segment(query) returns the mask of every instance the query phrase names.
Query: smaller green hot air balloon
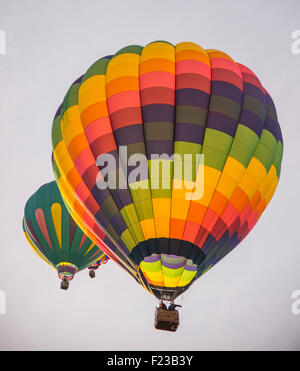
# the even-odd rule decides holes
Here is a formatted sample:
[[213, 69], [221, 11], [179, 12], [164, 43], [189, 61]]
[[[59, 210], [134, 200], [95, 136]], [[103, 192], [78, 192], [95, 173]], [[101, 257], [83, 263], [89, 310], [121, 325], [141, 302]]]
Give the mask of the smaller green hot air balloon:
[[61, 289], [68, 290], [69, 281], [73, 279], [75, 274], [100, 260], [105, 260], [105, 255], [82, 231], [77, 225], [70, 215], [61, 197], [61, 196], [55, 180], [40, 187], [28, 200], [25, 207], [23, 222], [23, 229], [27, 240], [35, 252], [46, 262], [52, 267], [57, 270], [61, 283]]

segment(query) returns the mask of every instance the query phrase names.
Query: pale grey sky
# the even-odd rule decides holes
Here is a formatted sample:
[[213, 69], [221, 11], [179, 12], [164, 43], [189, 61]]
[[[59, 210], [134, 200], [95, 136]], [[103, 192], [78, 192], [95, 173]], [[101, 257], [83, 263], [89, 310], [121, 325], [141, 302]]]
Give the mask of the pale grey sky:
[[[0, 315], [0, 349], [23, 350], [37, 349], [104, 350], [300, 350], [300, 315], [291, 314], [292, 292], [300, 288], [300, 224], [299, 219], [300, 201], [299, 192], [300, 174], [298, 162], [300, 151], [299, 128], [300, 78], [300, 56], [292, 53], [292, 32], [300, 29], [300, 2], [296, 0], [207, 1], [197, 0], [113, 0], [107, 1], [51, 0], [0, 0], [0, 81], [1, 144], [0, 149], [1, 176], [0, 193], [1, 200], [0, 217], [0, 289], [6, 293], [7, 315]], [[250, 235], [228, 256], [194, 284], [190, 291], [183, 296], [184, 307], [181, 311], [181, 325], [175, 334], [155, 330], [153, 326], [155, 299], [138, 286], [132, 278], [111, 262], [98, 271], [96, 280], [91, 280], [86, 272], [78, 273], [67, 292], [60, 290], [57, 275], [33, 254], [23, 235], [21, 221], [26, 200], [40, 185], [54, 179], [50, 162], [51, 146], [50, 134], [52, 119], [70, 84], [78, 77], [98, 58], [113, 53], [128, 44], [145, 44], [158, 39], [172, 42], [193, 41], [205, 47], [223, 50], [255, 72], [274, 99], [284, 138], [284, 155], [280, 182], [276, 193], [268, 208]], [[6, 54], [1, 54], [3, 50], [3, 31], [6, 38]]]

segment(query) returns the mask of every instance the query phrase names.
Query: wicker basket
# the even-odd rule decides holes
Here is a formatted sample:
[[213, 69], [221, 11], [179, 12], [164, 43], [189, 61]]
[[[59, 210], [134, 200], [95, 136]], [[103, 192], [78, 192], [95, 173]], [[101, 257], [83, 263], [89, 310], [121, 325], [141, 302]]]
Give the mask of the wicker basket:
[[154, 325], [156, 329], [175, 332], [177, 330], [179, 323], [179, 314], [177, 310], [168, 310], [161, 308], [156, 308], [155, 317], [155, 321]]

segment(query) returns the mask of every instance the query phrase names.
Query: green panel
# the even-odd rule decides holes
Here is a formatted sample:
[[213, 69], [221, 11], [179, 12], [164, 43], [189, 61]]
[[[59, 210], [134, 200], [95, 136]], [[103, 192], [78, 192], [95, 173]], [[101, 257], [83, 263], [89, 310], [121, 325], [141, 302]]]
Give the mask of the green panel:
[[205, 145], [203, 145], [203, 149], [202, 153], [204, 156], [204, 162], [205, 166], [209, 166], [221, 171], [223, 169], [225, 162], [227, 158], [227, 152], [225, 155], [223, 151], [220, 151], [214, 148], [209, 147]]
[[151, 189], [152, 198], [171, 198], [172, 196], [172, 188], [170, 189]]
[[117, 52], [115, 53], [114, 57], [123, 54], [127, 54], [129, 53], [134, 54], [141, 55], [143, 48], [142, 46], [136, 45], [130, 45], [121, 49]]
[[121, 208], [120, 213], [127, 226], [129, 226], [133, 224], [138, 222], [138, 219], [136, 214], [135, 209], [133, 204], [129, 204], [122, 209]]
[[198, 125], [199, 126], [204, 127], [207, 119], [207, 110], [201, 107], [197, 107], [190, 105], [181, 105], [176, 107], [176, 122], [178, 123], [182, 123]]
[[238, 161], [239, 161], [246, 169], [251, 159], [253, 154], [253, 150], [251, 149], [243, 143], [239, 142], [238, 140], [234, 140], [234, 141], [231, 148], [230, 155], [230, 156], [234, 158]]
[[176, 153], [180, 154], [183, 158], [184, 154], [200, 154], [202, 150], [202, 145], [194, 143], [188, 142], [179, 141], [175, 141], [174, 144], [174, 153]]
[[111, 220], [113, 216], [119, 212], [119, 211], [111, 195], [109, 195], [103, 202], [102, 201], [101, 208], [103, 211], [108, 220]]
[[264, 144], [268, 149], [270, 152], [275, 154], [275, 153], [277, 149], [277, 141], [273, 134], [267, 130], [265, 129], [263, 129], [260, 139], [260, 142]]
[[121, 238], [128, 250], [131, 251], [135, 246], [136, 245], [129, 230], [127, 229], [122, 233]]
[[174, 132], [174, 124], [170, 122], [148, 122], [143, 125], [145, 140], [149, 141], [162, 140], [166, 140], [173, 141]]
[[137, 189], [131, 189], [132, 198], [134, 202], [137, 202], [143, 200], [151, 199], [151, 192], [149, 188], [149, 180], [145, 180], [145, 181], [136, 182], [131, 184], [131, 186], [133, 185], [135, 186], [139, 184], [147, 185], [148, 188], [146, 189], [139, 188]]
[[152, 197], [170, 197], [172, 191], [173, 169], [173, 164], [172, 160], [158, 160], [148, 160], [149, 177], [150, 181], [151, 191]]
[[222, 113], [231, 117], [236, 121], [238, 121], [240, 114], [241, 108], [240, 104], [237, 103], [231, 99], [219, 96], [211, 96], [210, 101], [210, 108], [209, 108], [211, 112], [215, 112]]
[[264, 143], [259, 142], [259, 143], [253, 156], [254, 157], [256, 157], [264, 166], [267, 172], [269, 171], [271, 165], [272, 165], [275, 154], [271, 153]]
[[61, 115], [58, 115], [53, 122], [52, 129], [52, 146], [53, 150], [55, 150], [56, 146], [63, 140], [61, 130]]
[[152, 197], [151, 199], [135, 202], [134, 205], [140, 220], [148, 219], [152, 219], [154, 217], [152, 205]]
[[274, 165], [276, 168], [278, 177], [280, 177], [281, 168], [281, 164], [283, 155], [283, 144], [279, 141], [277, 146], [277, 150], [276, 155], [274, 161]]
[[256, 147], [259, 140], [259, 138], [256, 133], [244, 125], [239, 123], [235, 134], [234, 141], [236, 140], [243, 144], [253, 151], [254, 151]]
[[263, 123], [265, 121], [266, 113], [266, 108], [264, 104], [263, 104], [259, 101], [251, 96], [247, 95], [244, 95], [243, 105], [243, 109], [251, 112], [260, 118], [260, 119]]
[[112, 241], [118, 241], [120, 237], [116, 232], [111, 224], [110, 224], [106, 227], [106, 231], [109, 236], [110, 236]]
[[158, 260], [154, 262], [146, 262], [144, 261], [141, 263], [143, 267], [144, 266], [147, 271], [153, 272], [157, 272], [161, 271], [162, 267], [161, 262], [162, 261]]
[[102, 58], [97, 61], [89, 68], [85, 74], [82, 79], [82, 83], [87, 80], [87, 79], [96, 75], [105, 75], [107, 67], [107, 66], [110, 60], [109, 58]]
[[205, 146], [216, 149], [223, 152], [227, 155], [228, 153], [233, 140], [233, 138], [229, 135], [218, 130], [208, 128], [205, 130], [204, 145]]
[[196, 275], [197, 271], [193, 271], [185, 270], [184, 268], [181, 278], [182, 281], [187, 281], [187, 282], [191, 281], [194, 277]]
[[172, 278], [177, 278], [181, 277], [184, 269], [184, 267], [179, 268], [177, 269], [169, 268], [161, 264], [162, 270], [163, 277], [164, 276]]

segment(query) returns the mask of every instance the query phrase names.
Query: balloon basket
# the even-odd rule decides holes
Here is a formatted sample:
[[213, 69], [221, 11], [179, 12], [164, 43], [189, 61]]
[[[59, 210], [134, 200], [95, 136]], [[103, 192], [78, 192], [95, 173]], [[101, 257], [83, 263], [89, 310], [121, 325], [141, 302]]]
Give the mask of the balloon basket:
[[93, 278], [91, 279], [95, 278], [96, 274], [94, 270], [90, 270], [89, 274], [90, 278]]
[[161, 308], [156, 308], [155, 315], [155, 321], [154, 325], [156, 329], [161, 330], [175, 332], [177, 329], [179, 325], [179, 312], [176, 310], [169, 310]]
[[67, 279], [63, 279], [65, 280], [62, 280], [61, 285], [62, 286], [60, 286], [62, 290], [67, 290], [69, 287], [69, 283]]

